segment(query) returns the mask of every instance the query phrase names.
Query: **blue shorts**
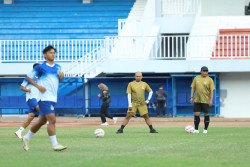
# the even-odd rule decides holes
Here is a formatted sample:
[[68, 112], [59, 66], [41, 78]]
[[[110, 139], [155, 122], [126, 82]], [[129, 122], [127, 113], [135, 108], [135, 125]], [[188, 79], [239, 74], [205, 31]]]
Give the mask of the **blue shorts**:
[[31, 100], [30, 98], [27, 102], [28, 107], [29, 105], [29, 113], [32, 113], [36, 115], [39, 115], [39, 113], [40, 112], [36, 111], [35, 107], [39, 105], [38, 104], [37, 99], [33, 98]]
[[47, 101], [39, 101], [40, 114], [39, 112], [39, 114], [43, 116], [48, 114], [55, 113], [54, 107], [56, 103], [55, 102]]

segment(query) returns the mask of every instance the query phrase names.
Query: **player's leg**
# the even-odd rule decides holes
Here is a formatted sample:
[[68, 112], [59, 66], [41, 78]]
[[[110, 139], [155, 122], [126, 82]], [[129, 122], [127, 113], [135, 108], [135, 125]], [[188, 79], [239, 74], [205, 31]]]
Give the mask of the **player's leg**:
[[29, 146], [28, 145], [29, 141], [34, 134], [40, 129], [40, 127], [46, 123], [46, 119], [45, 116], [42, 116], [40, 115], [38, 120], [31, 128], [26, 135], [22, 138], [23, 140], [23, 147], [25, 151], [28, 151], [29, 150]]
[[149, 113], [143, 115], [143, 116], [147, 125], [148, 125], [150, 129], [150, 133], [158, 133], [153, 127], [150, 119], [148, 115], [148, 114]]
[[101, 125], [108, 125], [107, 121], [106, 123], [105, 112], [106, 108], [105, 103], [103, 103], [100, 110], [100, 115], [102, 123]]
[[164, 101], [161, 100], [159, 103], [160, 111], [162, 111], [163, 117], [165, 115], [164, 106], [165, 105]]
[[118, 119], [119, 118], [114, 117], [114, 116], [109, 114], [108, 112], [109, 106], [109, 104], [105, 104], [105, 111], [104, 109], [105, 115], [106, 117], [112, 119], [115, 125], [116, 123]]
[[204, 118], [204, 128], [203, 133], [205, 133], [206, 135], [207, 131], [210, 121], [210, 115], [209, 117], [210, 108], [208, 104], [203, 104]]
[[23, 124], [22, 127], [23, 125], [24, 129], [30, 125], [31, 121], [35, 118], [35, 114], [31, 112], [30, 112], [27, 119]]
[[18, 131], [15, 132], [15, 135], [20, 139], [22, 139], [22, 133], [26, 127], [28, 127], [32, 120], [34, 119], [35, 115], [34, 113], [29, 113], [27, 120], [25, 120], [21, 127], [20, 127]]
[[25, 121], [19, 129], [19, 130], [15, 132], [15, 134], [20, 140], [22, 137], [22, 133], [25, 128], [28, 127], [31, 122], [34, 118], [36, 114], [39, 115], [37, 111], [36, 112], [37, 107], [39, 110], [39, 107], [36, 99], [30, 99], [27, 102], [28, 107], [29, 105], [29, 112], [27, 120]]
[[47, 131], [49, 135], [49, 136], [53, 136], [56, 135], [55, 128], [56, 120], [55, 113], [48, 113], [50, 114], [46, 114], [45, 116], [48, 121], [49, 121], [49, 125], [47, 127]]
[[163, 101], [163, 107], [162, 105], [163, 113], [163, 117], [166, 117], [166, 103], [167, 102]]
[[[129, 112], [128, 112], [124, 120], [123, 121], [122, 125], [121, 126], [116, 133], [119, 134], [119, 133], [123, 133], [123, 130], [124, 128], [128, 123], [132, 116], [133, 115]], [[136, 112], [135, 111], [135, 113], [136, 113]]]
[[150, 119], [148, 115], [148, 112], [147, 105], [141, 105], [143, 106], [139, 106], [138, 109], [138, 110], [140, 114], [140, 116], [143, 116], [147, 125], [148, 125], [150, 129], [150, 133], [158, 133], [153, 127]]
[[201, 103], [194, 103], [194, 109], [193, 107], [194, 113], [194, 122], [195, 128], [194, 133], [199, 133], [199, 129], [198, 131], [200, 120], [201, 107]]
[[47, 128], [48, 134], [52, 143], [53, 149], [56, 151], [60, 151], [66, 149], [67, 147], [62, 145], [57, 142], [55, 127], [56, 121], [55, 113], [50, 113], [45, 115], [46, 119], [49, 121], [49, 125], [48, 123]]

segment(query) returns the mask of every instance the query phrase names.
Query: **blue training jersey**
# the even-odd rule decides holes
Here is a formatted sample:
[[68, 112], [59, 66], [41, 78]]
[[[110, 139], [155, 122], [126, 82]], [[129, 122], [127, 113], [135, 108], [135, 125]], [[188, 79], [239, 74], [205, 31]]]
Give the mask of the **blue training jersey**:
[[[27, 92], [26, 93], [26, 102], [30, 99], [34, 98], [38, 100], [38, 98], [39, 90], [34, 86], [27, 81], [27, 76], [22, 83], [21, 86], [22, 86], [28, 89], [31, 89], [31, 93]], [[35, 77], [33, 79], [37, 84], [38, 80], [36, 77]]]
[[46, 61], [42, 64], [38, 65], [33, 69], [31, 73], [27, 75], [28, 77], [33, 78], [36, 76], [38, 77], [38, 85], [42, 86], [46, 88], [46, 91], [43, 93], [42, 94], [39, 90], [39, 99], [42, 101], [48, 101], [57, 102], [57, 94], [59, 83], [59, 77], [57, 72], [60, 71], [61, 71], [61, 66], [57, 64], [50, 65], [46, 63]]

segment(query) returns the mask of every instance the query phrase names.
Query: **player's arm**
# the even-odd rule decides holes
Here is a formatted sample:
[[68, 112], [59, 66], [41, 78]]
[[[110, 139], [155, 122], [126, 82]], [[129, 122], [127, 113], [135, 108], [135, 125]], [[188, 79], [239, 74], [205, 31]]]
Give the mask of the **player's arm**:
[[108, 91], [103, 91], [103, 98], [101, 98], [105, 101], [109, 98], [109, 94]]
[[39, 85], [31, 78], [29, 77], [27, 77], [27, 81], [34, 86], [41, 92], [44, 93], [46, 90], [46, 88]]
[[62, 81], [64, 77], [64, 73], [62, 71], [58, 71], [59, 81], [60, 83]]
[[131, 97], [132, 90], [130, 82], [127, 88], [127, 92], [128, 104], [128, 108], [131, 112], [132, 108], [132, 104]]
[[131, 98], [131, 94], [128, 94], [127, 96], [128, 100], [128, 104], [129, 110], [132, 110], [132, 105]]
[[61, 69], [61, 66], [57, 64], [58, 71], [57, 72], [59, 78], [59, 82], [61, 82], [63, 80], [64, 76], [64, 74]]
[[193, 98], [195, 90], [196, 78], [197, 77], [195, 77], [191, 85], [191, 91], [190, 102], [192, 105], [193, 101], [194, 98]]
[[155, 96], [158, 97], [159, 95], [158, 91], [156, 91]]
[[27, 76], [27, 78], [26, 78], [28, 82], [38, 89], [40, 92], [44, 93], [46, 90], [46, 88], [39, 85], [35, 82], [33, 78], [38, 75], [39, 71], [41, 70], [40, 65], [37, 65]]
[[195, 90], [192, 86], [191, 88], [191, 94], [190, 101], [191, 105], [193, 102], [193, 98]]
[[20, 89], [25, 92], [27, 92], [31, 93], [31, 89], [30, 88], [28, 89], [25, 87], [21, 85]]
[[167, 97], [167, 91], [164, 91], [163, 95], [165, 96], [163, 97]]
[[30, 89], [25, 88], [29, 85], [28, 84], [27, 78], [25, 78], [21, 85], [20, 89], [25, 92], [27, 92], [31, 93], [31, 89], [29, 88]]
[[147, 100], [143, 103], [148, 104], [151, 98], [152, 98], [153, 92], [149, 85], [147, 83], [145, 91], [146, 89], [147, 93], [148, 91], [149, 93], [148, 97]]
[[145, 102], [145, 104], [148, 104], [152, 97], [153, 93], [153, 91], [150, 91], [147, 99]]
[[209, 105], [211, 108], [212, 105], [214, 93], [214, 90], [211, 90], [210, 93], [210, 98]]
[[212, 106], [214, 93], [215, 88], [213, 80], [211, 78], [210, 87], [210, 91], [211, 89], [210, 93], [210, 97], [209, 106], [211, 107]]

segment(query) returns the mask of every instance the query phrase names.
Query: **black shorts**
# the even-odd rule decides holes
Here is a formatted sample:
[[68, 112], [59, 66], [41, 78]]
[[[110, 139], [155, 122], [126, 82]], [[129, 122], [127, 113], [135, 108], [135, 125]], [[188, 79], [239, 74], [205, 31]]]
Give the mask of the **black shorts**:
[[193, 111], [196, 112], [200, 112], [209, 113], [210, 111], [210, 109], [209, 104], [201, 103], [194, 103]]

